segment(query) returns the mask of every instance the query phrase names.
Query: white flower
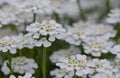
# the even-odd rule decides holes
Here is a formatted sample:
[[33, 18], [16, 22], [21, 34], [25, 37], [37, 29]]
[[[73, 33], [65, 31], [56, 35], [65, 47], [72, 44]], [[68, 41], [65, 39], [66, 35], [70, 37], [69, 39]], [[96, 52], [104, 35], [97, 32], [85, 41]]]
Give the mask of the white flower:
[[10, 72], [10, 70], [7, 66], [8, 61], [5, 61], [3, 64], [2, 68], [1, 69], [2, 72], [6, 75], [8, 75]]
[[115, 56], [116, 54], [119, 59], [120, 57], [120, 44], [113, 46], [113, 48], [111, 48], [111, 53], [115, 54]]
[[[18, 73], [23, 74], [27, 72], [31, 73], [32, 74], [36, 73], [35, 72], [35, 69], [39, 68], [38, 67], [38, 66], [33, 59], [31, 59], [24, 57], [15, 57], [17, 58], [12, 58], [11, 65], [11, 67], [12, 71]], [[10, 69], [7, 67], [7, 63], [10, 63], [7, 61], [5, 61], [2, 67], [2, 72], [3, 70], [4, 74], [8, 75], [10, 73]], [[8, 69], [9, 69], [9, 71], [5, 70]]]
[[102, 37], [107, 40], [107, 39], [112, 38], [116, 36], [116, 30], [114, 30], [113, 26], [102, 24], [92, 24], [90, 27], [90, 29], [89, 34], [90, 32], [89, 36], [92, 37], [98, 37], [102, 38]]
[[108, 73], [112, 71], [113, 69], [112, 65], [111, 65], [110, 61], [109, 61], [105, 59], [99, 60], [101, 59], [94, 59], [90, 61], [86, 64], [89, 66], [90, 66], [94, 73]]
[[31, 76], [33, 75], [30, 73], [25, 73], [25, 75], [23, 76], [18, 76], [18, 78], [36, 78]]
[[110, 73], [105, 74], [107, 73], [99, 73], [92, 76], [91, 78], [120, 78], [120, 75], [115, 73], [110, 72]]
[[17, 49], [21, 49], [25, 47], [32, 48], [34, 47], [34, 43], [36, 43], [36, 41], [32, 38], [30, 37], [32, 36], [22, 35], [24, 34], [20, 34], [17, 36], [6, 36], [2, 38], [0, 38], [0, 51], [4, 52], [8, 52], [8, 50], [11, 54], [15, 54], [17, 51]]
[[120, 23], [120, 9], [118, 8], [116, 8], [110, 11], [112, 12], [108, 14], [110, 15], [107, 16], [109, 16], [106, 20], [107, 22], [113, 24]]
[[73, 71], [69, 72], [67, 72], [63, 69], [54, 69], [56, 70], [52, 70], [50, 73], [51, 76], [56, 76], [53, 78], [64, 78], [62, 77], [67, 78], [73, 78], [74, 74], [74, 72]]
[[14, 75], [10, 75], [10, 77], [8, 78], [36, 78], [31, 76], [33, 75], [30, 73], [25, 73], [25, 75], [24, 76], [20, 76], [16, 77]]
[[[46, 47], [48, 47], [52, 44], [49, 42], [54, 42], [56, 38], [58, 39], [62, 39], [64, 37], [65, 29], [59, 24], [55, 22], [57, 21], [51, 20], [49, 21], [44, 21], [41, 23], [36, 22], [32, 24], [29, 26], [28, 25], [26, 29], [29, 33], [28, 34], [32, 36], [34, 39], [38, 41], [39, 42], [34, 45], [41, 46], [42, 44]], [[44, 37], [47, 37], [48, 35], [48, 41], [47, 38]], [[38, 40], [39, 39], [41, 40]], [[49, 44], [46, 44], [47, 43]]]
[[80, 45], [82, 39], [85, 39], [89, 33], [89, 24], [91, 23], [87, 22], [83, 22], [81, 21], [72, 25], [74, 26], [72, 27], [68, 27], [67, 30], [66, 37], [64, 38], [66, 42], [71, 43], [69, 44]]
[[59, 59], [64, 57], [68, 57], [72, 55], [79, 54], [80, 52], [79, 48], [72, 46], [71, 47], [67, 49], [63, 49], [53, 52], [53, 53], [50, 57], [51, 62], [54, 63], [58, 62]]
[[[68, 0], [50, 0], [50, 3], [53, 8], [54, 12], [58, 14], [60, 17], [64, 18], [66, 15], [71, 18], [76, 18], [74, 19], [78, 18], [79, 14], [79, 10], [78, 6], [76, 2], [72, 2]], [[67, 5], [66, 6], [66, 4], [67, 4]], [[70, 8], [70, 9], [69, 10], [69, 8]], [[73, 10], [74, 10], [74, 11], [73, 12]]]
[[13, 75], [9, 75], [11, 76], [8, 78], [17, 78]]
[[120, 72], [120, 58], [116, 58], [112, 60], [111, 59], [111, 63], [114, 68], [119, 69]]
[[91, 69], [86, 65], [87, 63], [87, 57], [84, 55], [76, 54], [78, 55], [72, 55], [72, 56], [60, 59], [59, 58], [59, 62], [55, 64], [58, 66], [62, 69], [65, 69], [67, 71], [72, 71], [76, 70], [76, 75], [81, 76], [89, 74], [91, 71]]
[[94, 38], [89, 38], [84, 41], [85, 43], [83, 45], [84, 50], [86, 54], [90, 54], [97, 57], [101, 56], [102, 53], [108, 53], [111, 49], [114, 44], [114, 42], [103, 39], [99, 38], [94, 37], [96, 38], [92, 37]]
[[44, 47], [48, 47], [52, 45], [52, 43], [45, 38], [41, 38], [38, 42], [35, 43], [35, 46], [39, 46], [43, 45]]
[[[51, 14], [52, 12], [52, 6], [50, 6], [50, 4], [49, 0], [33, 0], [35, 1], [31, 0], [27, 0], [23, 2], [20, 7], [21, 7], [22, 10], [26, 12], [38, 13], [39, 15], [39, 13], [42, 14]], [[19, 3], [19, 5], [20, 5], [20, 4]]]

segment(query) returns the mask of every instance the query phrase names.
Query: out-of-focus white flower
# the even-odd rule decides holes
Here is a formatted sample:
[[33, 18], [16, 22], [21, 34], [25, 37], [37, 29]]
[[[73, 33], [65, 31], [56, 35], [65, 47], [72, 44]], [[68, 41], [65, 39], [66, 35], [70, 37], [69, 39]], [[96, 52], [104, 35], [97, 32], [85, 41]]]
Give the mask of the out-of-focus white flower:
[[[66, 15], [71, 18], [76, 18], [74, 19], [78, 18], [79, 14], [79, 10], [78, 6], [76, 2], [72, 2], [68, 0], [50, 0], [50, 3], [53, 8], [54, 12], [56, 12], [60, 17], [64, 18], [65, 15], [66, 17]], [[66, 4], [67, 4], [67, 5], [66, 6]], [[70, 8], [70, 9], [69, 10], [69, 8]], [[74, 11], [73, 12], [73, 10], [74, 10]]]
[[[103, 4], [104, 0], [80, 0], [80, 4], [83, 9], [88, 10], [88, 9], [91, 9], [96, 7], [96, 8], [99, 8], [103, 6], [102, 4]], [[89, 5], [86, 3], [89, 2]], [[76, 0], [77, 1], [77, 0]], [[102, 6], [101, 6], [102, 5]]]
[[55, 64], [58, 66], [62, 69], [65, 69], [67, 71], [72, 71], [76, 70], [76, 75], [81, 76], [86, 75], [90, 73], [91, 73], [91, 69], [87, 66], [87, 57], [84, 55], [76, 54], [78, 55], [73, 55], [69, 57], [59, 59], [59, 62]]
[[[24, 57], [15, 57], [17, 58], [12, 58], [11, 65], [11, 70], [14, 72], [22, 74], [29, 72], [29, 73], [34, 74], [35, 73], [35, 69], [39, 68], [38, 67], [37, 63], [33, 60], [35, 59], [31, 59]], [[8, 75], [10, 73], [10, 69], [7, 67], [7, 63], [10, 63], [7, 61], [5, 61], [2, 67], [2, 72], [6, 75]], [[6, 71], [6, 69], [7, 69], [7, 70]]]
[[108, 14], [110, 15], [107, 16], [109, 16], [106, 20], [108, 23], [113, 24], [120, 23], [120, 9], [118, 8], [116, 8], [110, 11], [112, 12]]
[[56, 70], [52, 70], [50, 73], [51, 76], [54, 76], [54, 78], [64, 78], [62, 77], [67, 78], [73, 78], [74, 74], [74, 72], [73, 71], [69, 72], [68, 72], [63, 69], [54, 69]]
[[8, 78], [17, 78], [13, 75], [9, 75], [11, 76]]
[[119, 69], [120, 72], [120, 58], [116, 58], [112, 60], [111, 59], [111, 63], [114, 68]]
[[53, 52], [53, 53], [50, 57], [51, 62], [54, 63], [58, 62], [59, 59], [64, 57], [68, 57], [72, 55], [75, 55], [80, 53], [80, 50], [77, 48], [73, 46], [71, 46], [71, 47], [67, 49], [63, 49]]
[[35, 42], [36, 44], [36, 41], [32, 38], [30, 37], [32, 36], [22, 35], [24, 34], [20, 34], [17, 36], [6, 36], [0, 39], [0, 51], [4, 52], [8, 52], [8, 51], [13, 54], [15, 54], [17, 50], [17, 49], [21, 49], [25, 47], [32, 48], [33, 48]]
[[90, 28], [91, 31], [89, 31], [90, 35], [90, 37], [98, 37], [102, 38], [102, 37], [107, 40], [107, 39], [112, 38], [116, 36], [116, 30], [114, 30], [114, 28], [112, 26], [103, 24], [92, 24]]
[[90, 54], [97, 57], [101, 56], [102, 53], [108, 53], [111, 49], [114, 44], [114, 42], [113, 41], [109, 41], [104, 39], [98, 38], [94, 37], [96, 38], [92, 37], [94, 38], [89, 38], [84, 41], [85, 43], [83, 45], [84, 50], [86, 54]]
[[[29, 33], [28, 34], [32, 36], [35, 40], [37, 39], [39, 43], [36, 43], [37, 46], [41, 46], [42, 44], [46, 47], [48, 47], [52, 44], [49, 42], [54, 42], [56, 38], [59, 39], [63, 38], [64, 37], [65, 29], [59, 24], [55, 22], [57, 21], [51, 20], [49, 21], [44, 21], [41, 23], [36, 22], [32, 24], [29, 26], [28, 25], [26, 29]], [[47, 37], [48, 35], [48, 39], [43, 37]], [[39, 38], [40, 40], [41, 41], [38, 40]]]
[[105, 59], [100, 59], [102, 60], [98, 59], [93, 59], [86, 64], [88, 65], [92, 68], [90, 69], [93, 69], [93, 72], [96, 73], [108, 73], [112, 71], [113, 71], [114, 68], [112, 66], [110, 62], [111, 61], [109, 61]]
[[120, 78], [120, 75], [119, 74], [111, 73], [106, 73], [108, 74], [104, 73], [100, 73], [96, 74], [90, 78]]
[[14, 75], [10, 75], [10, 77], [8, 78], [36, 78], [31, 76], [33, 75], [30, 73], [25, 73], [25, 75], [24, 76], [20, 76], [16, 77]]
[[81, 22], [75, 23], [74, 22], [73, 27], [68, 27], [67, 30], [66, 37], [64, 38], [67, 43], [68, 41], [68, 43], [76, 45], [80, 45], [82, 39], [85, 39], [89, 34], [89, 27], [90, 23], [89, 22], [85, 22], [79, 21]]
[[43, 14], [51, 14], [52, 12], [52, 6], [50, 6], [50, 4], [49, 0], [33, 0], [35, 1], [31, 0], [25, 0], [27, 1], [23, 1], [25, 2], [20, 5], [22, 6], [20, 6], [23, 11], [28, 12], [37, 13], [40, 14], [38, 13]]
[[16, 20], [17, 18], [14, 16], [19, 13], [20, 13], [20, 11], [18, 7], [14, 5], [10, 5], [6, 6], [1, 8], [3, 9], [0, 9], [0, 23], [1, 25], [5, 25], [10, 23]]
[[3, 64], [3, 68], [2, 66], [1, 70], [5, 75], [7, 75], [11, 72], [7, 65], [8, 63], [8, 61], [5, 61]]
[[116, 54], [119, 59], [120, 57], [120, 44], [113, 46], [113, 48], [111, 48], [111, 53], [115, 54], [115, 56]]

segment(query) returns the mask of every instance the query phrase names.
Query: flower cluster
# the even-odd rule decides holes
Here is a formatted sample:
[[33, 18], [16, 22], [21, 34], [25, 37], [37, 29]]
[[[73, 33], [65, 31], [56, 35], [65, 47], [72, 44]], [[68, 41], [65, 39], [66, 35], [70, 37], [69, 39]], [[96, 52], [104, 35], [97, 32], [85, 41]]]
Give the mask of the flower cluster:
[[55, 51], [50, 57], [51, 62], [54, 63], [58, 62], [59, 59], [63, 57], [67, 57], [73, 55], [81, 53], [79, 52], [81, 51], [77, 48], [73, 46], [71, 46], [71, 47], [67, 49], [63, 49], [58, 51]]
[[[51, 42], [54, 42], [56, 38], [58, 39], [62, 39], [60, 38], [64, 37], [65, 29], [59, 24], [55, 22], [57, 21], [52, 20], [48, 21], [43, 21], [42, 23], [36, 22], [28, 26], [27, 26], [26, 30], [30, 33], [27, 34], [31, 36], [35, 39], [39, 41], [35, 44], [35, 46], [39, 46], [44, 45], [42, 46], [47, 47], [51, 46]], [[45, 37], [49, 36], [48, 37], [48, 38]]]
[[84, 55], [78, 54], [76, 55], [72, 55], [72, 56], [60, 59], [59, 58], [59, 62], [55, 64], [58, 66], [62, 69], [63, 69], [69, 72], [74, 71], [76, 71], [75, 75], [76, 73], [76, 75], [81, 77], [85, 75], [89, 75], [93, 77], [90, 78], [94, 78], [94, 76], [96, 76], [100, 77], [97, 75], [102, 74], [103, 74], [107, 76], [107, 74], [113, 76], [115, 76], [110, 74], [111, 73], [113, 73], [118, 74], [116, 73], [118, 70], [114, 68], [108, 60], [104, 59], [101, 60], [97, 59], [89, 59]]
[[[38, 66], [34, 60], [35, 59], [31, 59], [24, 57], [15, 57], [17, 58], [12, 58], [12, 60], [10, 64], [8, 60], [5, 61], [2, 67], [2, 71], [5, 72], [3, 73], [7, 75], [10, 74], [11, 70], [16, 73], [24, 74], [25, 73], [29, 73], [34, 74], [35, 73], [35, 69], [39, 68], [38, 67]], [[11, 67], [11, 68], [8, 67], [8, 63]]]
[[33, 48], [34, 45], [33, 44], [35, 43], [34, 39], [30, 38], [30, 36], [27, 36], [26, 34], [26, 36], [22, 34], [17, 35], [19, 36], [6, 36], [0, 39], [0, 51], [4, 52], [8, 52], [8, 51], [13, 54], [15, 54], [17, 51], [17, 49], [21, 49], [25, 47], [32, 48]]
[[[0, 0], [0, 78], [120, 78], [120, 5], [120, 0]], [[88, 4], [89, 1], [89, 6]]]
[[120, 23], [120, 9], [118, 8], [111, 10], [111, 13], [107, 16], [109, 16], [106, 20], [108, 23], [113, 24]]
[[32, 77], [31, 73], [27, 73], [23, 76], [21, 76], [15, 77], [14, 75], [10, 75], [10, 78], [35, 78], [33, 77]]

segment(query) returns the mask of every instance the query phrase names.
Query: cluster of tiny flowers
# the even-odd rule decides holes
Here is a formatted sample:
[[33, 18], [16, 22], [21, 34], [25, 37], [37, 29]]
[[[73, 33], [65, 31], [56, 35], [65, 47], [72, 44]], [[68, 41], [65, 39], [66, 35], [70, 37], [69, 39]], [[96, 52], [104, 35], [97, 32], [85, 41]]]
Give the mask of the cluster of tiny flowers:
[[36, 78], [31, 76], [33, 75], [30, 73], [25, 73], [25, 75], [23, 76], [19, 76], [17, 77], [13, 75], [9, 75], [11, 76], [8, 78]]
[[106, 20], [108, 23], [113, 24], [120, 23], [120, 9], [118, 8], [111, 10], [111, 14], [110, 12], [109, 15], [107, 16], [109, 16]]
[[15, 54], [17, 51], [17, 49], [21, 49], [25, 47], [32, 48], [33, 48], [34, 45], [33, 44], [35, 43], [34, 39], [30, 38], [30, 36], [27, 36], [26, 34], [26, 36], [22, 34], [17, 35], [19, 36], [6, 36], [0, 39], [0, 51], [4, 52], [8, 52], [8, 50], [11, 54]]
[[[50, 4], [51, 1], [47, 0], [33, 0], [35, 1], [31, 0], [24, 0], [26, 1], [21, 0], [17, 1], [16, 0], [12, 0], [8, 1], [10, 0], [5, 0], [3, 3], [4, 6], [0, 9], [0, 27], [3, 25], [10, 24], [8, 23], [13, 23], [19, 25], [17, 24], [21, 25], [19, 24], [24, 24], [24, 22], [29, 22], [33, 21], [31, 19], [33, 18], [33, 14], [36, 13], [39, 15], [42, 14], [42, 15], [45, 14], [51, 14], [53, 11], [53, 9], [51, 5]], [[5, 2], [5, 6], [4, 4]]]
[[[11, 63], [8, 62], [8, 60], [4, 61], [4, 63], [1, 70], [2, 70], [2, 72], [6, 75], [10, 74], [11, 70], [12, 71], [16, 73], [22, 74], [26, 73], [30, 72], [28, 73], [34, 74], [35, 73], [35, 69], [39, 68], [38, 67], [38, 66], [34, 60], [35, 59], [31, 59], [24, 57], [15, 57], [17, 58], [12, 58], [12, 59]], [[11, 68], [8, 67], [8, 63], [9, 65], [10, 64]]]
[[59, 62], [55, 64], [58, 66], [62, 69], [65, 69], [67, 71], [72, 71], [76, 70], [76, 75], [81, 76], [86, 75], [91, 72], [91, 70], [87, 65], [87, 56], [78, 54], [77, 55], [73, 55], [69, 57], [64, 58], [66, 57], [59, 59]]
[[50, 1], [48, 0], [33, 0], [35, 1], [31, 0], [27, 0], [25, 1], [24, 1], [23, 5], [22, 3], [20, 7], [21, 7], [23, 11], [27, 12], [38, 13], [44, 14], [44, 13], [48, 14], [52, 13], [52, 6], [50, 6]]
[[69, 27], [68, 26], [66, 35], [64, 39], [64, 40], [69, 43], [75, 45], [80, 45], [82, 41], [83, 42], [85, 42], [83, 41], [92, 37], [93, 38], [97, 37], [101, 39], [102, 38], [106, 40], [107, 40], [111, 38], [115, 37], [116, 33], [116, 29], [115, 31], [114, 28], [111, 26], [103, 24], [95, 24], [91, 22], [84, 22], [80, 21], [80, 22], [73, 24], [73, 27]]
[[51, 71], [50, 74], [51, 76], [55, 76], [52, 78], [64, 78], [62, 77], [67, 78], [73, 78], [74, 74], [74, 71], [67, 71], [63, 69], [57, 69], [59, 68], [56, 69]]
[[110, 52], [110, 49], [111, 51], [113, 44], [114, 46], [114, 42], [109, 40], [101, 39], [96, 37], [94, 38], [90, 38], [86, 39], [82, 45], [83, 45], [84, 51], [86, 54], [91, 54], [93, 56], [100, 57], [102, 53], [106, 53]]
[[113, 67], [110, 62], [111, 61], [109, 61], [105, 59], [100, 59], [102, 60], [98, 59], [88, 59], [87, 56], [79, 54], [75, 55], [73, 55], [69, 57], [66, 57], [59, 59], [59, 62], [55, 64], [58, 66], [62, 69], [63, 69], [69, 72], [77, 70], [76, 71], [75, 75], [76, 73], [76, 75], [81, 77], [87, 75], [91, 76], [96, 75], [101, 73], [106, 74], [117, 72], [118, 70]]
[[[120, 78], [120, 21], [120, 0], [0, 0], [0, 78], [57, 78]], [[89, 6], [88, 4], [89, 1]]]
[[113, 48], [111, 48], [111, 53], [115, 54], [115, 56], [116, 54], [119, 59], [120, 57], [120, 44], [116, 44], [118, 45], [113, 46]]
[[89, 33], [89, 23], [87, 22], [80, 22], [82, 21], [79, 22], [74, 24], [73, 27], [68, 27], [67, 29], [67, 33], [65, 37], [65, 41], [71, 44], [78, 45], [80, 45], [82, 39], [85, 39]]
[[67, 57], [73, 55], [81, 53], [80, 52], [80, 51], [77, 47], [71, 46], [71, 47], [67, 49], [63, 49], [53, 52], [53, 53], [50, 57], [51, 62], [54, 63], [58, 62], [59, 59], [63, 57]]
[[37, 39], [37, 44], [36, 42], [35, 46], [39, 46], [44, 45], [42, 46], [47, 47], [51, 46], [51, 42], [54, 42], [56, 38], [58, 39], [62, 39], [60, 38], [64, 37], [65, 29], [59, 24], [55, 22], [57, 21], [51, 20], [49, 21], [43, 21], [42, 23], [36, 22], [28, 26], [27, 26], [26, 30], [28, 31], [28, 35], [35, 39], [36, 41]]

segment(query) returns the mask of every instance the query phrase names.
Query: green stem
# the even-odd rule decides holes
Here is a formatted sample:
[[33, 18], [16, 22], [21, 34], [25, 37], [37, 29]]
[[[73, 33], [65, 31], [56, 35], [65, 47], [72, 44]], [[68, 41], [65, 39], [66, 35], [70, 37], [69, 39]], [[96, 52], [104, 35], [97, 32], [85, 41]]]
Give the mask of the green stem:
[[10, 53], [10, 52], [7, 53], [8, 59], [8, 63], [9, 61], [8, 66], [10, 68], [11, 72], [12, 75], [13, 73], [11, 66], [12, 58], [12, 57]]
[[77, 78], [76, 74], [76, 70], [74, 70], [74, 78]]
[[106, 0], [106, 14], [110, 12], [110, 7], [111, 9], [110, 4], [110, 0]]
[[43, 54], [42, 58], [43, 56], [42, 61], [42, 68], [43, 78], [46, 78], [46, 49], [47, 48], [43, 47]]
[[37, 14], [35, 13], [33, 13], [33, 24], [36, 20], [36, 18]]
[[80, 17], [84, 20], [87, 20], [87, 17], [85, 15], [80, 3], [80, 0], [77, 0], [77, 2], [79, 9], [80, 13]]

